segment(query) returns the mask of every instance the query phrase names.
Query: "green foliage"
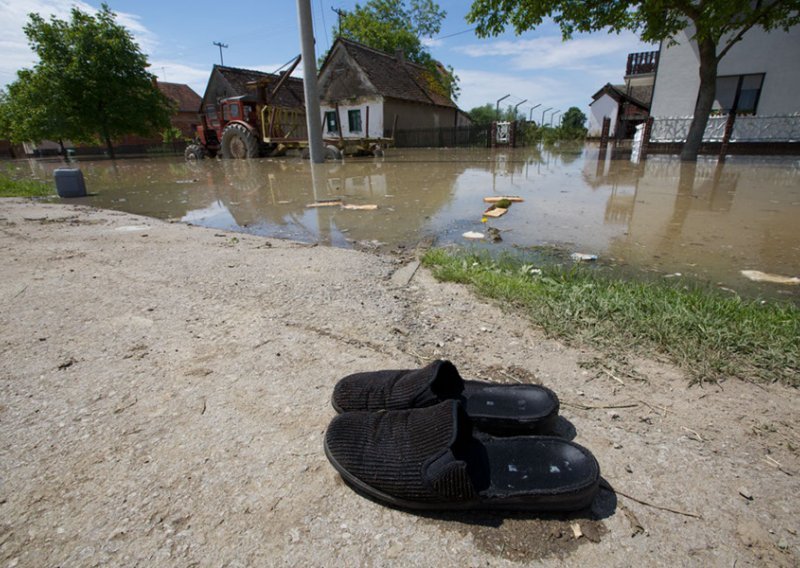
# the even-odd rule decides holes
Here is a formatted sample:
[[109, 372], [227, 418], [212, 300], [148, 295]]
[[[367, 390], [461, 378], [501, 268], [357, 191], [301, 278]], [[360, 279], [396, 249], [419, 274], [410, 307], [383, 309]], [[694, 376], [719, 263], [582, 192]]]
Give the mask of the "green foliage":
[[128, 134], [149, 135], [169, 125], [172, 103], [154, 86], [154, 76], [147, 71], [148, 61], [128, 31], [116, 22], [115, 15], [104, 3], [101, 10], [94, 16], [73, 7], [69, 23], [53, 17], [47, 22], [39, 14], [30, 14], [28, 23], [24, 29], [31, 47], [39, 60], [33, 68], [19, 71], [17, 81], [9, 85], [7, 94], [0, 102], [0, 125], [13, 141], [52, 139], [89, 142], [99, 139], [104, 141], [113, 157], [112, 139]]
[[625, 353], [647, 356], [661, 355], [686, 370], [695, 381], [716, 380], [733, 377], [749, 380], [778, 381], [800, 387], [800, 353], [795, 345], [800, 332], [800, 309], [789, 303], [768, 303], [724, 296], [716, 290], [694, 286], [687, 282], [640, 281], [624, 280], [602, 272], [574, 266], [569, 268], [544, 264], [534, 269], [529, 259], [507, 256], [495, 260], [484, 254], [450, 253], [434, 248], [422, 260], [432, 268], [437, 278], [471, 285], [482, 295], [498, 300], [504, 307], [521, 311], [550, 335], [578, 344], [585, 344], [612, 354]]
[[495, 120], [495, 108], [491, 103], [487, 103], [479, 107], [475, 107], [468, 111], [468, 114], [475, 125], [482, 125], [489, 124]]
[[42, 197], [55, 195], [55, 188], [51, 185], [37, 180], [27, 179], [17, 179], [5, 172], [0, 172], [0, 197]]
[[699, 48], [701, 80], [693, 121], [682, 155], [683, 160], [696, 160], [700, 142], [707, 122], [713, 100], [718, 63], [749, 29], [758, 27], [768, 31], [775, 29], [787, 30], [800, 23], [800, 0], [753, 1], [749, 0], [620, 0], [598, 1], [560, 0], [474, 0], [466, 21], [476, 24], [476, 33], [483, 37], [502, 33], [509, 24], [518, 34], [536, 27], [549, 17], [560, 26], [565, 41], [576, 32], [610, 31], [618, 33], [626, 29], [638, 33], [643, 41], [674, 43], [677, 33], [689, 29]]
[[561, 126], [574, 130], [585, 129], [585, 125], [587, 118], [585, 114], [577, 107], [572, 106], [566, 111], [561, 119]]
[[184, 138], [182, 133], [180, 129], [176, 127], [171, 126], [161, 131], [161, 136], [162, 140], [165, 144], [170, 143], [182, 141]]
[[427, 67], [435, 90], [438, 88], [442, 94], [456, 98], [459, 92], [458, 79], [451, 66], [444, 66], [435, 61], [422, 43], [421, 38], [435, 36], [440, 30], [442, 21], [447, 14], [432, 0], [369, 0], [363, 5], [357, 3], [351, 11], [343, 11], [339, 22], [332, 32], [336, 35], [353, 40], [383, 52], [392, 54], [401, 49], [407, 60]]
[[629, 30], [639, 33], [642, 41], [653, 42], [669, 40], [692, 24], [696, 30], [694, 38], [700, 41], [709, 39], [718, 44], [725, 37], [726, 45], [740, 40], [739, 31], [757, 27], [787, 30], [800, 22], [800, 1], [786, 0], [767, 2], [744, 0], [618, 0], [584, 2], [573, 0], [474, 0], [466, 21], [477, 24], [476, 32], [479, 36], [498, 35], [509, 25], [519, 34], [540, 25], [545, 18], [551, 18], [560, 26], [564, 39], [569, 39], [574, 32], [591, 32], [607, 30], [611, 32]]
[[498, 116], [496, 109], [496, 105], [489, 103], [471, 109], [468, 113], [474, 124], [482, 125], [491, 124], [494, 120], [511, 122], [516, 121], [525, 121], [524, 113], [518, 111], [515, 113], [513, 105], [509, 105], [505, 109], [501, 109]]

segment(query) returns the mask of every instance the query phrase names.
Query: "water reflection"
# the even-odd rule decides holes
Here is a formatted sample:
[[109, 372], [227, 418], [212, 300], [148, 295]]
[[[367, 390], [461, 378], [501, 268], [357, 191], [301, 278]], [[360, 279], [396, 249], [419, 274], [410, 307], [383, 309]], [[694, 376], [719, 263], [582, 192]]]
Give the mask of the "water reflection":
[[[481, 222], [484, 196], [516, 194], [526, 199], [489, 224], [502, 232], [502, 245], [478, 244], [492, 248], [551, 244], [637, 267], [665, 273], [681, 272], [742, 290], [776, 291], [765, 285], [755, 288], [738, 273], [745, 268], [795, 276], [800, 272], [800, 240], [794, 227], [800, 212], [800, 162], [795, 158], [731, 158], [723, 164], [711, 159], [687, 165], [672, 157], [653, 155], [638, 164], [601, 154], [597, 146], [568, 145], [533, 149], [501, 150], [395, 149], [384, 158], [356, 160], [314, 166], [298, 159], [184, 162], [165, 158], [114, 161], [80, 161], [93, 197], [73, 201], [220, 228], [345, 247], [383, 243], [388, 247], [411, 244], [432, 236], [440, 243], [464, 243], [463, 232], [487, 230]], [[338, 207], [308, 208], [315, 201], [337, 199], [350, 204], [375, 204], [375, 211], [349, 211]], [[58, 162], [22, 161], [14, 164], [40, 177], [50, 177]]]

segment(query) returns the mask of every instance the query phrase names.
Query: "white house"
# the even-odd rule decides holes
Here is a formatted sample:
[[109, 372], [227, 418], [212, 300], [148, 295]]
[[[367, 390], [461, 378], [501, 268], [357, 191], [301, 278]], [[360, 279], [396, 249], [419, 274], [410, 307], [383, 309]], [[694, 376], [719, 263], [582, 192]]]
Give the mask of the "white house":
[[653, 89], [653, 85], [658, 67], [659, 51], [629, 53], [624, 78], [624, 84], [614, 85], [608, 83], [592, 96], [593, 101], [590, 105], [589, 127], [588, 136], [600, 137], [604, 118], [610, 118], [609, 137], [632, 138], [635, 126], [647, 120]]
[[469, 124], [469, 120], [438, 84], [431, 70], [406, 60], [401, 53], [388, 54], [344, 38], [338, 38], [329, 52], [321, 68], [318, 80], [320, 94], [324, 137], [340, 136], [346, 139], [378, 138], [391, 136], [397, 116], [397, 129], [445, 128]]
[[[750, 29], [744, 36], [721, 60], [718, 67], [717, 92], [714, 108], [724, 115], [733, 109], [738, 113], [761, 115], [786, 115], [800, 112], [800, 25], [787, 32], [776, 30], [767, 32], [759, 28]], [[677, 35], [677, 45], [661, 44], [659, 65], [654, 87], [650, 114], [654, 117], [687, 117], [693, 115], [699, 88], [699, 56], [696, 42], [690, 40], [693, 30], [686, 30]]]

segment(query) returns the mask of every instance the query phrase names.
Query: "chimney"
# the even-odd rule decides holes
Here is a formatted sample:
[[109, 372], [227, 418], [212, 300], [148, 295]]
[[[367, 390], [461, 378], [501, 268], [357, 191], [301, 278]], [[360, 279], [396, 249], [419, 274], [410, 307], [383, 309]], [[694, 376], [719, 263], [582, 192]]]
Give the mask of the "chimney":
[[395, 57], [399, 62], [404, 63], [405, 61], [404, 53], [403, 49], [399, 48], [398, 47], [395, 51]]

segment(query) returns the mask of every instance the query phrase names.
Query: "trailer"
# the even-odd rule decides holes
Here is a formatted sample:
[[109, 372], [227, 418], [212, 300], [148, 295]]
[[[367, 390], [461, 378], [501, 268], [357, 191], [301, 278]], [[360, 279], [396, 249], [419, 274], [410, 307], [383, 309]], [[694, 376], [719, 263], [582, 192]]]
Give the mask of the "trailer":
[[[220, 155], [226, 159], [243, 159], [282, 155], [291, 150], [299, 150], [304, 157], [308, 156], [309, 139], [304, 107], [291, 107], [279, 104], [277, 96], [288, 78], [300, 62], [300, 55], [293, 62], [289, 70], [279, 76], [269, 76], [247, 83], [250, 93], [220, 99], [202, 109], [201, 122], [197, 127], [195, 138], [185, 151], [186, 160], [196, 160]], [[339, 137], [323, 136], [326, 159], [337, 159], [344, 155], [382, 155], [385, 148], [394, 145], [394, 128], [390, 137], [343, 138], [339, 124]]]

